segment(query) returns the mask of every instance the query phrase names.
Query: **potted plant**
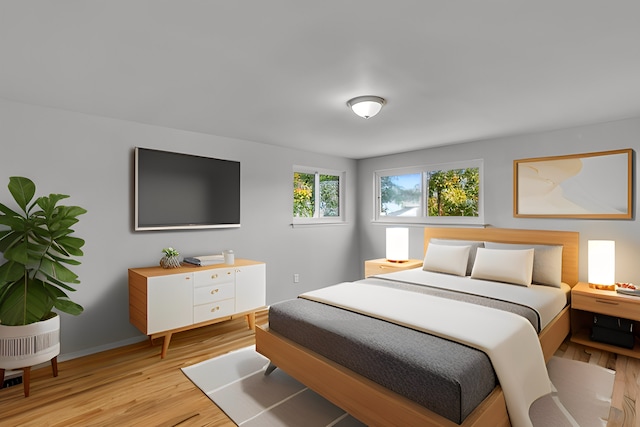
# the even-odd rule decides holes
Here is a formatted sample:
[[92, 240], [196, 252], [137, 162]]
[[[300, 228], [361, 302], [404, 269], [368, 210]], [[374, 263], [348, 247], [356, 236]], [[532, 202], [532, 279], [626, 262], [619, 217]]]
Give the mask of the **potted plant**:
[[10, 177], [8, 188], [19, 209], [13, 210], [0, 202], [0, 249], [6, 261], [0, 266], [0, 344], [0, 370], [4, 376], [4, 369], [25, 368], [25, 395], [28, 395], [28, 367], [51, 360], [55, 376], [58, 372], [54, 361], [59, 352], [59, 319], [53, 309], [74, 315], [80, 314], [83, 310], [82, 306], [70, 300], [66, 292], [76, 291], [71, 285], [79, 283], [78, 276], [67, 267], [81, 264], [76, 258], [83, 255], [82, 248], [84, 240], [73, 236], [72, 226], [78, 222], [78, 217], [87, 211], [81, 207], [61, 205], [57, 203], [70, 196], [59, 194], [52, 194], [34, 199], [36, 187], [30, 179], [22, 177]]
[[164, 254], [160, 261], [160, 266], [166, 269], [177, 268], [181, 267], [181, 264], [179, 256], [179, 252], [175, 249], [171, 247], [169, 247], [162, 250]]

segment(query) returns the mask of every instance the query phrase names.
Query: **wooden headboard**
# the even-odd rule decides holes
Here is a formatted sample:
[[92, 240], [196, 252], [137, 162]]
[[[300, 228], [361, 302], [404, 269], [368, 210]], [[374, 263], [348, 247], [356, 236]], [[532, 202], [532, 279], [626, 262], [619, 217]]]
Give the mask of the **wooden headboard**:
[[578, 282], [579, 242], [579, 233], [567, 231], [513, 229], [501, 228], [432, 228], [426, 227], [424, 231], [424, 251], [425, 255], [431, 238], [466, 240], [488, 241], [505, 243], [524, 244], [562, 245], [562, 281], [573, 287]]

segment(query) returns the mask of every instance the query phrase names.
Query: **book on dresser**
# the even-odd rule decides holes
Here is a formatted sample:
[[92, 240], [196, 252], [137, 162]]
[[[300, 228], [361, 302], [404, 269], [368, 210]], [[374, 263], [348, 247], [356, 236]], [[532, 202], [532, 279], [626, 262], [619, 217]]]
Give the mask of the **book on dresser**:
[[224, 255], [221, 254], [219, 255], [199, 256], [195, 257], [188, 257], [184, 258], [184, 262], [198, 266], [206, 266], [225, 263]]
[[168, 269], [157, 267], [132, 268], [128, 270], [129, 285], [129, 314], [130, 322], [151, 339], [164, 338], [161, 357], [165, 358], [172, 334], [246, 315], [249, 328], [255, 329], [255, 312], [266, 307], [266, 265], [262, 262], [236, 258], [234, 265], [218, 264], [207, 266], [197, 266], [184, 263], [180, 268]]

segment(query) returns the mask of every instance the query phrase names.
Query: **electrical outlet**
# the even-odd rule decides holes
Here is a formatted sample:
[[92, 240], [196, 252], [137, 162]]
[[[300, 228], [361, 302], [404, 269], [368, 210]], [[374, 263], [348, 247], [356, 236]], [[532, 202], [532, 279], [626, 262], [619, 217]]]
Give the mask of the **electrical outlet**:
[[297, 273], [296, 272], [293, 276], [293, 282], [295, 283], [299, 283], [299, 274]]

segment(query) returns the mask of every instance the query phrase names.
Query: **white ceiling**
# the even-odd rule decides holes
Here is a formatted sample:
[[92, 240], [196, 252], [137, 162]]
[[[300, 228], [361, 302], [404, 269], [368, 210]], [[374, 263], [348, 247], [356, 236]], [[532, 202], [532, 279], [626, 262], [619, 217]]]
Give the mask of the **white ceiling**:
[[[640, 0], [394, 0], [55, 0], [0, 0], [0, 98], [137, 122], [261, 142], [353, 158], [362, 158], [468, 141], [640, 116]], [[360, 95], [378, 95], [388, 100], [380, 115], [365, 121], [349, 111], [345, 101]]]

